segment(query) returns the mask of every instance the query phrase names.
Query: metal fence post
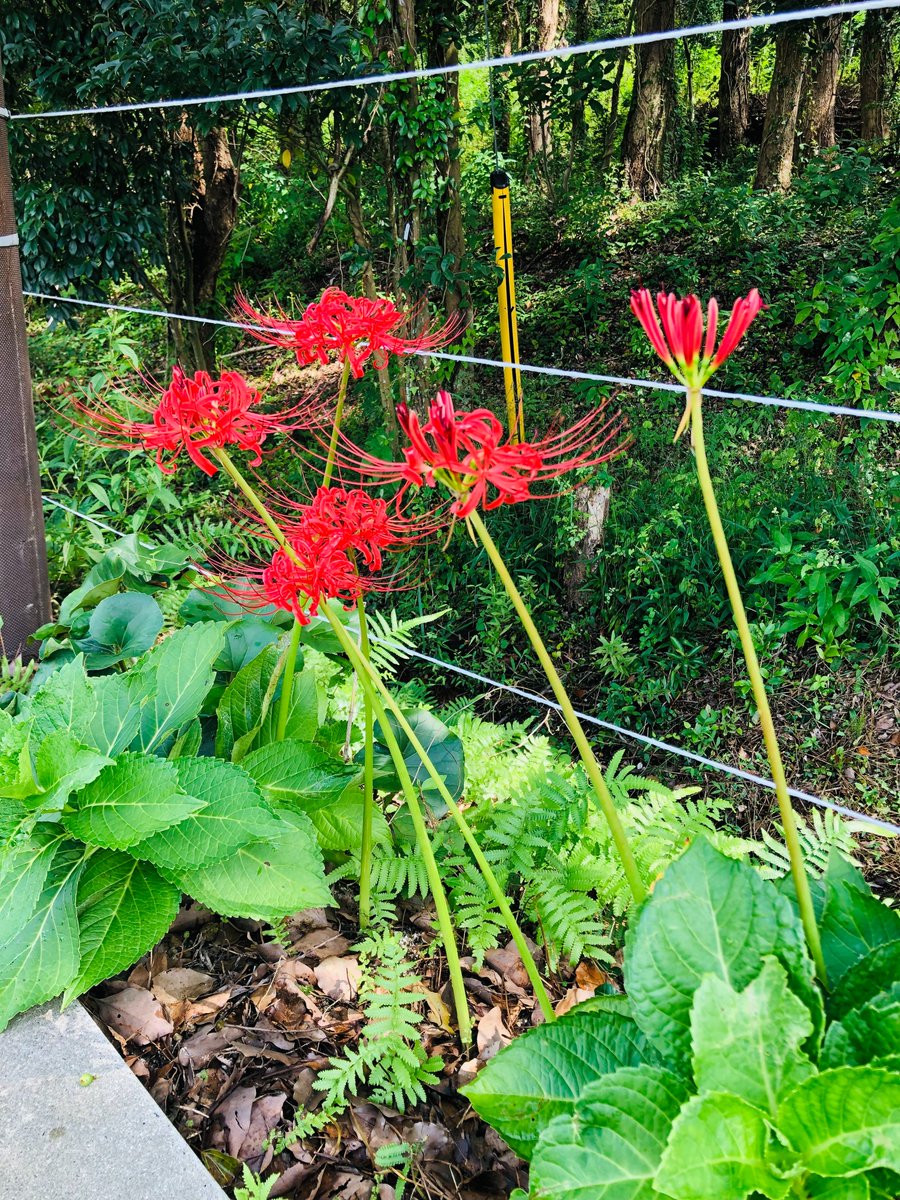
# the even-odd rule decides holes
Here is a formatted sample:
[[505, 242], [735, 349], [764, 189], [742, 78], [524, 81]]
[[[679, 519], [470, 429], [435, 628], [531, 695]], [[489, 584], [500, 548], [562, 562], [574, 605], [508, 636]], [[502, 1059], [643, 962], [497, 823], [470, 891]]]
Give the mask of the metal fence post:
[[0, 632], [4, 652], [11, 657], [26, 648], [26, 638], [50, 618], [50, 593], [25, 320], [8, 148], [8, 114], [5, 108], [2, 67], [0, 63], [0, 616], [3, 622]]

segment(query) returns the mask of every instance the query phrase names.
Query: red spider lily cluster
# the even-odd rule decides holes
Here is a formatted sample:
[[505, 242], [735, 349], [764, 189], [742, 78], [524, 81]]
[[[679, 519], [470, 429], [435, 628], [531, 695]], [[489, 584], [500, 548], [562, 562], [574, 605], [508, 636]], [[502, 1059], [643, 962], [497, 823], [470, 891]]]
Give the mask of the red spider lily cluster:
[[313, 428], [321, 418], [321, 404], [310, 397], [281, 412], [269, 413], [259, 410], [262, 397], [238, 372], [224, 371], [218, 379], [201, 370], [189, 377], [176, 365], [168, 388], [157, 390], [158, 401], [130, 398], [128, 402], [152, 416], [150, 421], [128, 419], [106, 400], [90, 404], [75, 399], [75, 408], [99, 431], [101, 444], [112, 448], [129, 449], [142, 448], [154, 454], [158, 468], [166, 474], [173, 474], [182, 451], [207, 475], [215, 475], [218, 468], [208, 455], [211, 450], [235, 447], [252, 455], [252, 465], [260, 464], [263, 443], [269, 435]]
[[257, 311], [242, 294], [238, 294], [237, 303], [240, 310], [257, 328], [248, 327], [248, 332], [263, 342], [293, 351], [300, 366], [309, 365], [317, 361], [325, 365], [332, 361], [348, 364], [355, 378], [361, 377], [367, 364], [379, 370], [386, 367], [391, 357], [440, 348], [453, 340], [461, 329], [455, 320], [410, 338], [401, 337], [399, 332], [411, 319], [388, 298], [353, 297], [333, 286], [324, 291], [319, 301], [309, 304], [300, 319], [292, 319], [283, 313], [276, 317]]
[[700, 388], [736, 348], [754, 319], [765, 306], [756, 288], [735, 302], [728, 324], [717, 349], [716, 344], [719, 308], [715, 298], [711, 298], [707, 307], [705, 336], [702, 304], [695, 294], [680, 300], [676, 295], [660, 292], [657, 296], [657, 309], [648, 288], [631, 293], [631, 308], [647, 335], [654, 349], [670, 370], [689, 390], [688, 402], [675, 435], [676, 442], [686, 427], [694, 404], [689, 391]]
[[489, 410], [477, 409], [469, 413], [457, 411], [448, 392], [442, 390], [430, 406], [427, 422], [422, 426], [417, 415], [400, 405], [397, 415], [410, 444], [403, 450], [403, 462], [391, 462], [371, 455], [344, 439], [341, 466], [356, 473], [367, 484], [402, 483], [400, 498], [408, 487], [444, 485], [454, 497], [449, 511], [463, 519], [479, 508], [485, 511], [555, 493], [533, 494], [532, 486], [560, 477], [579, 468], [599, 465], [622, 451], [627, 443], [618, 439], [625, 429], [625, 421], [618, 412], [608, 417], [603, 404], [564, 432], [533, 443], [511, 441], [499, 420]]

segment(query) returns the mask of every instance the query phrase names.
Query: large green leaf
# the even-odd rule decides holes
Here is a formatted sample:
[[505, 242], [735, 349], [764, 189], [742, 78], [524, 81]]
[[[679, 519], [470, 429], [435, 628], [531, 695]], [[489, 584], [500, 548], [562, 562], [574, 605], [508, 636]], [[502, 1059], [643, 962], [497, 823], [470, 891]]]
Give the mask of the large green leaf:
[[202, 802], [203, 806], [180, 822], [160, 831], [130, 847], [128, 852], [138, 859], [146, 859], [162, 867], [177, 871], [202, 867], [226, 857], [247, 843], [280, 836], [285, 828], [266, 806], [258, 789], [251, 777], [237, 765], [209, 758], [172, 760], [181, 790]]
[[900, 1056], [900, 981], [896, 981], [889, 989], [876, 995], [847, 1014], [842, 1021], [832, 1024], [828, 1030], [822, 1052], [822, 1064], [827, 1067], [846, 1065], [858, 1066], [891, 1056]]
[[769, 1129], [764, 1117], [757, 1108], [736, 1096], [714, 1093], [692, 1098], [682, 1109], [675, 1121], [655, 1179], [656, 1189], [671, 1200], [743, 1200], [752, 1194], [760, 1194], [772, 1200], [779, 1200], [787, 1194], [791, 1183], [768, 1160]]
[[135, 748], [153, 750], [185, 723], [197, 715], [214, 680], [213, 664], [221, 651], [224, 640], [224, 629], [220, 623], [211, 622], [178, 630], [146, 654], [134, 670], [133, 676], [135, 693], [147, 696], [141, 711], [141, 722]]
[[267, 745], [253, 751], [241, 760], [241, 766], [254, 778], [268, 802], [301, 811], [310, 812], [334, 804], [350, 784], [361, 776], [360, 768], [346, 764], [328, 755], [312, 744], [296, 740], [287, 740]]
[[323, 861], [310, 820], [302, 814], [282, 812], [279, 816], [281, 832], [243, 846], [228, 858], [194, 871], [168, 875], [187, 893], [221, 915], [245, 917], [273, 923], [296, 911], [330, 904], [332, 899], [325, 880]]
[[35, 757], [35, 772], [43, 793], [31, 802], [39, 802], [43, 810], [62, 808], [70, 794], [96, 779], [102, 770], [111, 763], [111, 759], [94, 749], [83, 745], [73, 737], [68, 730], [60, 729], [49, 735], [40, 746]]
[[32, 746], [33, 718], [26, 718], [7, 729], [0, 739], [0, 797], [19, 800], [25, 800], [39, 793], [40, 787], [35, 775], [32, 759]]
[[664, 1056], [686, 1064], [691, 1051], [690, 1014], [695, 992], [706, 975], [716, 976], [740, 991], [757, 976], [763, 955], [775, 955], [786, 969], [792, 987], [811, 1010], [816, 1027], [821, 1020], [821, 1002], [813, 981], [813, 967], [805, 947], [800, 921], [789, 902], [750, 866], [722, 854], [701, 838], [670, 865], [628, 931], [625, 964], [626, 989], [634, 1007], [636, 1020]]
[[184, 793], [180, 788], [176, 769], [167, 761], [143, 755], [127, 753], [105, 769], [75, 797], [75, 809], [64, 814], [64, 824], [72, 834], [88, 844], [113, 849], [124, 849], [135, 845], [152, 833], [178, 823], [202, 807], [201, 801]]
[[76, 912], [76, 894], [79, 876], [84, 864], [84, 847], [70, 842], [58, 844], [36, 904], [30, 916], [23, 914], [16, 929], [0, 945], [0, 1032], [15, 1014], [58, 995], [79, 969], [79, 936]]
[[132, 681], [132, 675], [111, 674], [106, 676], [92, 678], [90, 682], [94, 697], [94, 704], [89, 719], [81, 728], [82, 740], [111, 757], [115, 757], [131, 745], [138, 733], [141, 722], [141, 708], [148, 698]]
[[884, 904], [873, 895], [860, 872], [841, 856], [833, 853], [830, 857], [825, 877], [826, 898], [820, 928], [829, 986], [833, 989], [850, 968], [877, 947], [900, 939], [900, 913]]
[[277, 643], [268, 646], [238, 673], [223, 691], [217, 710], [216, 755], [223, 758], [234, 757], [236, 762], [246, 753], [266, 716], [274, 695], [273, 676], [281, 652]]
[[85, 654], [86, 667], [95, 670], [105, 669], [128, 658], [136, 658], [152, 647], [163, 627], [163, 614], [157, 602], [150, 596], [140, 592], [124, 592], [102, 599], [91, 615], [86, 637], [72, 640], [76, 649]]
[[[315, 738], [320, 725], [324, 719], [327, 702], [327, 698], [315, 672], [312, 668], [307, 668], [294, 675], [290, 706], [284, 734], [284, 738], [310, 742]], [[278, 703], [271, 704], [258, 732], [257, 745], [263, 745], [275, 741], [280, 705], [280, 697]]]
[[689, 1095], [687, 1082], [667, 1070], [645, 1064], [635, 1068], [623, 1068], [586, 1086], [574, 1114], [555, 1118], [540, 1135], [531, 1163], [530, 1176], [532, 1192], [548, 1200], [657, 1200], [658, 1194], [653, 1184], [673, 1121]]
[[10, 941], [33, 912], [37, 904], [52, 864], [62, 843], [67, 839], [58, 825], [45, 825], [0, 852], [0, 946]]
[[473, 1082], [462, 1090], [480, 1116], [494, 1127], [516, 1152], [529, 1159], [540, 1134], [554, 1117], [574, 1113], [577, 1099], [590, 1083], [623, 1067], [639, 1066], [647, 1057], [655, 1058], [638, 1026], [628, 1016], [610, 1012], [582, 1012], [576, 1009], [558, 1020], [526, 1032], [487, 1064]]
[[805, 1168], [817, 1174], [829, 1177], [851, 1175], [878, 1167], [900, 1172], [900, 1073], [873, 1066], [845, 1067], [825, 1071], [806, 1081], [785, 1098], [779, 1113], [778, 1127], [800, 1159]]
[[827, 998], [827, 1006], [831, 1015], [838, 1019], [889, 987], [900, 978], [900, 939], [882, 944], [870, 951], [850, 967]]
[[[360, 853], [364, 803], [362, 793], [355, 788], [345, 792], [337, 802], [326, 808], [319, 809], [310, 813], [310, 819], [317, 833], [320, 846], [326, 852]], [[390, 828], [380, 808], [376, 806], [373, 816], [373, 844], [391, 844]]]
[[712, 975], [706, 976], [695, 993], [691, 1019], [694, 1077], [698, 1092], [721, 1092], [735, 1094], [775, 1119], [780, 1097], [815, 1072], [815, 1067], [800, 1047], [812, 1035], [813, 1027], [809, 1012], [790, 989], [787, 974], [776, 958], [765, 958], [762, 972], [741, 992], [736, 991], [727, 981]]
[[870, 1200], [871, 1193], [869, 1183], [866, 1177], [861, 1175], [848, 1178], [835, 1178], [829, 1179], [813, 1176], [804, 1180], [804, 1191], [809, 1200]]
[[283, 631], [269, 622], [255, 616], [244, 616], [242, 619], [228, 623], [225, 633], [224, 647], [214, 665], [216, 670], [230, 674], [235, 674], [254, 660], [266, 647], [279, 639]]
[[[422, 709], [404, 714], [417, 739], [454, 799], [461, 798], [465, 782], [464, 753], [461, 738], [430, 711]], [[429, 805], [436, 814], [442, 815], [445, 808], [422, 759], [391, 713], [388, 717], [413, 783], [426, 792]], [[376, 783], [380, 789], [399, 791], [401, 784], [389, 752], [384, 744], [384, 733], [378, 730], [375, 755]]]
[[89, 858], [78, 882], [77, 905], [81, 957], [77, 975], [67, 985], [64, 1000], [66, 1004], [96, 984], [130, 966], [165, 935], [179, 909], [181, 892], [161, 877], [150, 864], [139, 861], [120, 851], [99, 850]]
[[106, 553], [89, 571], [80, 587], [67, 595], [61, 603], [59, 615], [59, 624], [65, 627], [69, 626], [78, 610], [91, 608], [105, 598], [115, 594], [127, 571], [126, 565], [119, 556], [113, 553]]
[[32, 745], [39, 746], [48, 735], [59, 729], [69, 730], [80, 741], [90, 745], [90, 738], [84, 735], [96, 707], [92, 683], [86, 675], [83, 657], [79, 656], [56, 670], [27, 701], [24, 711], [32, 717]]

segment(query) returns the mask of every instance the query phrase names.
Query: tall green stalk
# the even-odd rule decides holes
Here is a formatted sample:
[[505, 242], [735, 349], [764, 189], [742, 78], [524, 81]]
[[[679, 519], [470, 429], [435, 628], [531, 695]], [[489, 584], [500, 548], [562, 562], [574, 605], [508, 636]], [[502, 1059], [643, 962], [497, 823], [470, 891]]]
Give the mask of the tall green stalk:
[[464, 814], [450, 792], [409, 722], [372, 663], [361, 655], [338, 621], [333, 627], [356, 670], [358, 678], [377, 690], [385, 707], [390, 710], [423, 764], [450, 812], [474, 858], [494, 901], [502, 915], [534, 989], [537, 1000], [547, 1021], [555, 1020], [555, 1013], [531, 951], [505, 895]]
[[[446, 955], [461, 1039], [466, 1046], [471, 1043], [472, 1031], [469, 1010], [449, 907], [418, 796], [388, 717], [365, 669], [357, 669], [357, 676], [369, 699], [374, 715], [378, 720], [400, 781], [406, 804], [412, 820], [419, 849], [422, 854]], [[351, 662], [355, 666], [361, 662], [357, 648], [337, 618], [326, 605], [324, 610], [334, 632]]]
[[748, 671], [773, 780], [786, 844], [789, 852], [792, 876], [806, 938], [820, 980], [824, 986], [827, 982], [826, 970], [794, 812], [790, 799], [779, 744], [760, 666], [721, 519], [709, 470], [705, 446], [702, 413], [702, 391], [693, 387], [689, 392], [692, 439], [698, 477], [706, 511]]
[[341, 426], [344, 407], [351, 369], [349, 358], [344, 361], [335, 410], [334, 422], [326, 462], [323, 475], [322, 486], [326, 488], [330, 486], [331, 479], [333, 472]]
[[[374, 743], [373, 710], [369, 691], [363, 686], [364, 748], [364, 780], [359, 902], [360, 929], [367, 929], [371, 919], [371, 886], [373, 847], [373, 827], [375, 800], [374, 795]], [[367, 621], [362, 595], [357, 603], [360, 633], [360, 657], [368, 662], [370, 648]], [[359, 678], [359, 667], [356, 674]]]
[[295, 617], [288, 645], [276, 729], [276, 741], [284, 741], [291, 706], [293, 685], [302, 626], [299, 620]]
[[646, 890], [625, 832], [602, 772], [584, 730], [532, 617], [497, 547], [477, 511], [473, 511], [467, 519], [482, 543], [514, 607], [553, 690], [610, 829], [630, 888], [635, 901], [640, 902], [646, 897]]

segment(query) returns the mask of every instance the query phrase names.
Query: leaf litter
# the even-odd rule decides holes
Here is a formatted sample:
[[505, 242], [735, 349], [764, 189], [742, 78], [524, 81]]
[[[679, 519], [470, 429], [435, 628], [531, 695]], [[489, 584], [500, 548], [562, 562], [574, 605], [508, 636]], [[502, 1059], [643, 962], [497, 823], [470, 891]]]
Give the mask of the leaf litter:
[[[457, 1043], [443, 956], [428, 951], [434, 936], [426, 913], [411, 904], [404, 933], [423, 982], [420, 1033], [426, 1052], [444, 1060], [438, 1086], [427, 1087], [427, 1101], [400, 1113], [359, 1096], [318, 1134], [275, 1152], [296, 1117], [320, 1109], [324, 1096], [314, 1085], [331, 1060], [356, 1046], [366, 1022], [356, 1003], [361, 969], [352, 946], [357, 936], [352, 904], [291, 915], [282, 925], [277, 942], [259, 921], [220, 919], [196, 904], [185, 905], [165, 939], [124, 976], [95, 987], [86, 1002], [130, 1067], [222, 1186], [240, 1185], [243, 1164], [267, 1178], [278, 1175], [270, 1196], [302, 1200], [393, 1200], [397, 1176], [376, 1166], [375, 1155], [382, 1146], [413, 1145], [411, 1165], [399, 1169], [407, 1181], [404, 1195], [429, 1200], [495, 1200], [526, 1184], [526, 1165], [480, 1120], [457, 1090], [514, 1037], [542, 1019], [513, 943], [488, 952], [481, 967], [463, 958], [477, 1044], [464, 1053]], [[556, 979], [557, 1012], [592, 994], [610, 978], [593, 963], [582, 963]]]

